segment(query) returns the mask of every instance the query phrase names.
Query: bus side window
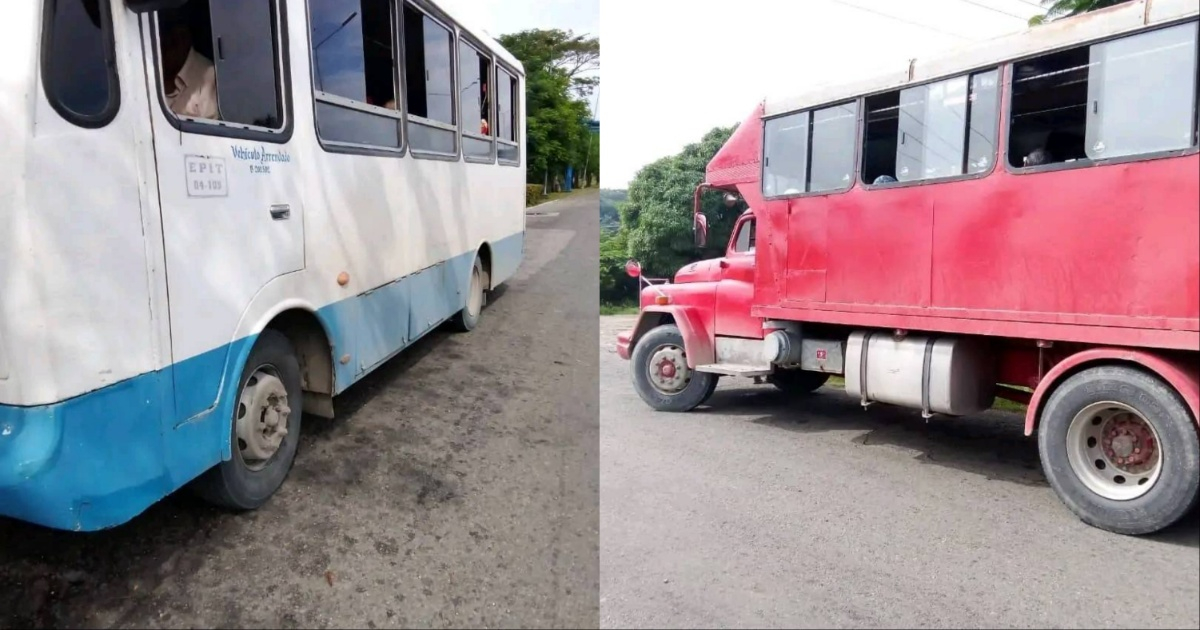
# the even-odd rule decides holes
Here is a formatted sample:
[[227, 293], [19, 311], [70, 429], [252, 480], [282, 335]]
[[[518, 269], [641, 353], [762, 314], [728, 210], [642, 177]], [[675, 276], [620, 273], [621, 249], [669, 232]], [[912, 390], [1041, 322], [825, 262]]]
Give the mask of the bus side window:
[[1014, 64], [1009, 149], [1009, 164], [1016, 168], [1081, 160], [1097, 160], [1188, 148], [1195, 145], [1196, 51], [1197, 25], [1195, 21], [1044, 55]]
[[516, 164], [519, 160], [517, 132], [519, 125], [517, 121], [515, 108], [519, 101], [518, 88], [518, 83], [515, 77], [502, 68], [497, 68], [496, 75], [496, 96], [497, 118], [498, 158], [501, 163]]
[[492, 155], [491, 101], [489, 88], [491, 72], [491, 61], [468, 42], [460, 40], [459, 51], [459, 75], [460, 113], [463, 123], [463, 154], [474, 158], [490, 160]]
[[182, 8], [159, 13], [160, 58], [163, 81], [163, 95], [168, 107], [176, 116], [221, 121], [271, 129], [280, 129], [283, 125], [283, 109], [279, 67], [279, 35], [276, 23], [276, 1], [258, 2], [243, 2], [239, 0], [190, 0]]
[[454, 109], [453, 46], [454, 38], [450, 30], [409, 3], [405, 3], [403, 18], [404, 29], [406, 96], [407, 102], [409, 145], [413, 151], [453, 156], [457, 153], [457, 122]]
[[42, 63], [42, 78], [47, 99], [59, 114], [72, 123], [87, 128], [102, 127], [114, 118], [119, 107], [119, 86], [114, 57], [113, 38], [110, 22], [111, 10], [108, 0], [45, 0], [45, 21]]
[[401, 147], [401, 124], [397, 101], [392, 5], [391, 0], [310, 0], [312, 58], [318, 132], [322, 140], [353, 145], [397, 149]]

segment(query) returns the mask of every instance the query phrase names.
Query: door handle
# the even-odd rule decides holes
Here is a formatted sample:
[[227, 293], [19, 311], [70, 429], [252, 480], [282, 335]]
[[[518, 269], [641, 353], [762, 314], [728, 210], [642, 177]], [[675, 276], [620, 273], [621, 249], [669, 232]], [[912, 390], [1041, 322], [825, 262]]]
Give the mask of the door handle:
[[273, 205], [270, 209], [270, 213], [273, 220], [286, 220], [290, 218], [290, 206], [285, 204], [280, 205]]
[[722, 258], [719, 262], [719, 267], [723, 269], [728, 268], [729, 264], [727, 260], [723, 259]]

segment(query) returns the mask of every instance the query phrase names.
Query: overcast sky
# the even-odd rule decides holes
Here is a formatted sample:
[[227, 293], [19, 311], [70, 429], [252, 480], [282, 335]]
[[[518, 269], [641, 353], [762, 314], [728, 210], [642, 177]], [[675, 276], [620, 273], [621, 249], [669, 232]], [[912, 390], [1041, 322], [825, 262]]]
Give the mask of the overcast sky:
[[[600, 0], [439, 0], [438, 4], [471, 25], [482, 29], [495, 39], [501, 35], [534, 28], [571, 30], [578, 34], [600, 35]], [[591, 104], [594, 112], [599, 93], [598, 89], [593, 96]], [[606, 4], [621, 4], [629, 0], [607, 0]], [[606, 51], [602, 47], [602, 60]]]
[[623, 189], [639, 168], [659, 158], [675, 153], [714, 127], [740, 123], [764, 96], [803, 91], [804, 86], [856, 78], [905, 65], [910, 58], [1025, 29], [1028, 18], [1041, 12], [1035, 0], [742, 0], [721, 4], [682, 3], [675, 0], [603, 0], [602, 20], [605, 99], [602, 141], [602, 187]]

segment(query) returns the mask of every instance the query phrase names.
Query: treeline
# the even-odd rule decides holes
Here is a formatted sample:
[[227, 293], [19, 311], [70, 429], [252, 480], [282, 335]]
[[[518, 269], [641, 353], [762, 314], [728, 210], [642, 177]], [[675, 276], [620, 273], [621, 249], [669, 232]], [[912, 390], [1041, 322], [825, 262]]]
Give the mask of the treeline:
[[610, 306], [637, 305], [637, 282], [626, 275], [625, 264], [630, 258], [639, 261], [648, 277], [672, 277], [680, 267], [694, 261], [722, 255], [736, 218], [744, 208], [740, 203], [731, 209], [725, 207], [719, 194], [707, 194], [701, 202], [709, 223], [708, 247], [699, 251], [694, 244], [692, 226], [693, 194], [696, 186], [704, 181], [706, 165], [730, 136], [736, 127], [719, 127], [707, 132], [699, 142], [687, 145], [680, 153], [657, 160], [639, 170], [626, 191], [612, 190], [601, 191], [600, 302]]
[[572, 168], [575, 188], [598, 185], [600, 170], [600, 138], [587, 127], [592, 116], [587, 101], [598, 85], [599, 77], [585, 75], [599, 68], [600, 46], [598, 38], [556, 29], [534, 29], [500, 36], [497, 40], [523, 64], [526, 73], [527, 183], [544, 185], [547, 193], [563, 190], [568, 167]]

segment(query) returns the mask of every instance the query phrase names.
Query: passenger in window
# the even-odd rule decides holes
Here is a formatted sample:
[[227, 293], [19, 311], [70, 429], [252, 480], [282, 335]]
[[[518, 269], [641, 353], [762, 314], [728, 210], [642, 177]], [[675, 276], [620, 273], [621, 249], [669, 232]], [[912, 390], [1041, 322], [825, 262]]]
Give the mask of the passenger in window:
[[1044, 165], [1051, 162], [1051, 155], [1045, 148], [1037, 148], [1025, 157], [1023, 161], [1023, 166], [1028, 167]]
[[872, 183], [874, 185], [890, 183], [894, 183], [897, 182], [896, 178], [890, 175], [881, 175], [875, 178]]
[[217, 102], [215, 69], [212, 62], [193, 48], [192, 33], [184, 22], [163, 23], [161, 52], [163, 67], [165, 96], [168, 107], [177, 115], [216, 120], [219, 116]]

